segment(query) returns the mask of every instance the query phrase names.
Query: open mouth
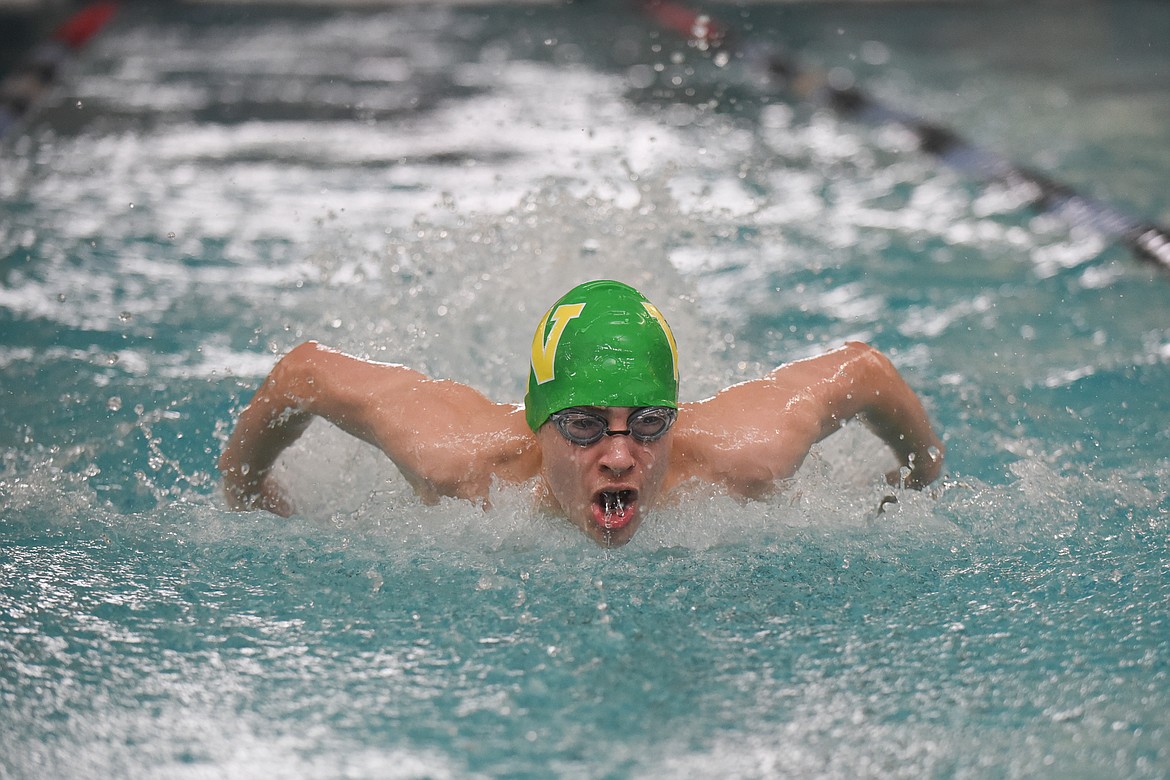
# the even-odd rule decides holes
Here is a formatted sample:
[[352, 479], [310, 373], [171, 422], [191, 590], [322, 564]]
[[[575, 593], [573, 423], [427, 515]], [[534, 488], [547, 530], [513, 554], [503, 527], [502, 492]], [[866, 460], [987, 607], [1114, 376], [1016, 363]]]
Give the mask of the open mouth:
[[637, 498], [637, 492], [629, 489], [609, 491], [601, 491], [596, 495], [593, 505], [594, 519], [597, 525], [607, 530], [617, 530], [626, 526], [634, 517]]

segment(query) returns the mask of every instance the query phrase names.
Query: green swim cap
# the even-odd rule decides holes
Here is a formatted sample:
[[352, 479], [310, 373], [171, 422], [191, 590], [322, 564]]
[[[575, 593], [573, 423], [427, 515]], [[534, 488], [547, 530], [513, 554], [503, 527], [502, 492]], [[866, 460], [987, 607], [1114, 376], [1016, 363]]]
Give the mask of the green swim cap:
[[672, 332], [659, 310], [634, 288], [616, 281], [600, 280], [578, 285], [558, 300], [541, 319], [532, 342], [530, 370], [525, 401], [526, 419], [533, 432], [539, 429], [551, 414], [573, 406], [630, 407], [659, 406], [677, 408], [678, 386], [677, 348]]

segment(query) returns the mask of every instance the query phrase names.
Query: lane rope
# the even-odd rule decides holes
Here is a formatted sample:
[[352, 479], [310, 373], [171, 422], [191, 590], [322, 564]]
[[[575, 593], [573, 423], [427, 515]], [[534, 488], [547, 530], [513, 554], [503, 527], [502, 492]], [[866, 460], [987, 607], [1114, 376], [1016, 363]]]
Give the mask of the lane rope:
[[806, 69], [796, 59], [775, 44], [753, 39], [743, 39], [712, 16], [671, 0], [634, 0], [636, 6], [663, 28], [689, 40], [700, 51], [739, 58], [749, 70], [764, 75], [768, 81], [793, 94], [796, 98], [826, 105], [847, 118], [874, 124], [898, 124], [914, 136], [918, 150], [932, 155], [950, 167], [985, 182], [1002, 184], [1037, 212], [1055, 215], [1071, 227], [1085, 227], [1128, 248], [1135, 257], [1170, 271], [1170, 231], [1155, 222], [1126, 213], [1109, 204], [1087, 196], [1045, 174], [1013, 163], [1009, 159], [970, 143], [953, 130], [887, 106], [853, 86], [835, 86], [827, 74]]

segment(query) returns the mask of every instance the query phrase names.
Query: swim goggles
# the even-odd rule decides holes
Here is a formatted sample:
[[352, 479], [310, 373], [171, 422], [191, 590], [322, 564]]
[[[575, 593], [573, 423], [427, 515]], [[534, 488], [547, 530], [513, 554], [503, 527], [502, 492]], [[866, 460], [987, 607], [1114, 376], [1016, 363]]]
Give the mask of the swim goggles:
[[581, 409], [568, 409], [553, 413], [548, 417], [556, 426], [565, 439], [578, 446], [589, 446], [601, 440], [603, 436], [628, 435], [643, 443], [653, 442], [666, 434], [675, 422], [677, 415], [677, 410], [666, 407], [643, 407], [632, 412], [627, 418], [625, 430], [610, 430], [608, 420], [601, 415]]

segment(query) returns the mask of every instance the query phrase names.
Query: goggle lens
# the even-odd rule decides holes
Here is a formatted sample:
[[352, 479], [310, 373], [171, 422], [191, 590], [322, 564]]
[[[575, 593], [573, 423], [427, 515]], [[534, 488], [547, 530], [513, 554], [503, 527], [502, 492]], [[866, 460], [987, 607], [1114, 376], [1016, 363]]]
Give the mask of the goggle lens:
[[606, 418], [588, 411], [578, 410], [568, 410], [555, 413], [549, 417], [564, 437], [576, 445], [587, 446], [597, 442], [605, 435], [629, 435], [643, 443], [652, 442], [662, 437], [672, 427], [677, 415], [676, 410], [666, 407], [647, 407], [634, 411], [628, 418], [626, 430], [610, 431]]

